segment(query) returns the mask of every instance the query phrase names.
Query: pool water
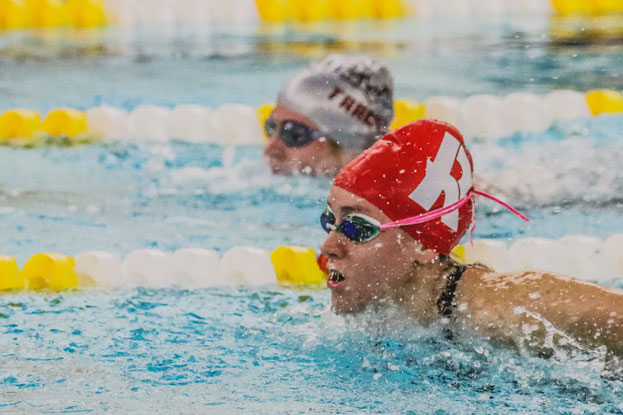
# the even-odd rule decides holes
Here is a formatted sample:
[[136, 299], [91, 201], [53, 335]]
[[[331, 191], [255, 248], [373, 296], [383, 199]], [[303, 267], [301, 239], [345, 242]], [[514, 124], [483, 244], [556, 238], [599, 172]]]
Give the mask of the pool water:
[[[395, 309], [348, 318], [331, 314], [327, 289], [291, 289], [271, 286], [186, 290], [162, 289], [80, 290], [62, 293], [13, 293], [0, 295], [0, 413], [305, 413], [456, 414], [504, 413], [623, 414], [623, 381], [606, 366], [602, 350], [578, 350], [569, 356], [559, 350], [548, 360], [496, 348], [477, 339], [444, 340], [438, 328], [411, 327]], [[544, 92], [557, 88], [586, 89], [622, 86], [623, 45], [608, 38], [581, 42], [559, 42], [549, 34], [550, 22], [528, 20], [519, 27], [505, 23], [488, 26], [423, 24], [359, 27], [349, 31], [330, 28], [321, 33], [295, 28], [268, 34], [238, 28], [204, 35], [194, 33], [155, 37], [149, 33], [134, 33], [129, 39], [112, 32], [85, 38], [8, 35], [0, 39], [0, 110], [21, 106], [44, 112], [61, 105], [86, 109], [103, 103], [130, 109], [143, 103], [171, 106], [190, 103], [215, 106], [231, 101], [256, 105], [273, 101], [281, 82], [320, 53], [344, 49], [366, 52], [387, 62], [395, 73], [397, 96], [420, 100], [436, 94], [464, 97], [475, 93]], [[240, 244], [270, 249], [291, 243], [318, 248], [325, 235], [317, 223], [332, 182], [328, 179], [297, 176], [288, 178], [272, 176], [258, 147], [228, 147], [174, 141], [166, 144], [115, 142], [65, 148], [52, 147], [27, 149], [0, 146], [0, 253], [14, 255], [21, 265], [36, 252], [56, 251], [71, 255], [88, 250], [107, 250], [123, 256], [134, 249], [155, 247], [169, 252], [191, 246], [223, 251]], [[623, 115], [559, 122], [542, 134], [518, 134], [496, 141], [469, 143], [478, 175], [534, 220], [528, 225], [494, 204], [479, 200], [475, 238], [498, 238], [510, 242], [524, 236], [555, 238], [577, 233], [605, 238], [623, 231]], [[622, 278], [607, 283], [623, 289]]]
[[555, 413], [623, 413], [623, 383], [604, 374], [604, 358], [598, 351], [545, 359], [523, 356], [476, 341], [449, 343], [438, 329], [404, 328], [404, 316], [393, 314], [339, 318], [327, 310], [328, 294], [325, 290], [302, 291], [273, 288], [239, 288], [186, 291], [163, 290], [83, 291], [60, 295], [5, 295], [0, 301], [3, 346], [0, 408], [7, 413], [143, 413], [156, 412], [233, 414], [238, 413], [347, 413], [420, 414], [511, 413], [532, 414]]

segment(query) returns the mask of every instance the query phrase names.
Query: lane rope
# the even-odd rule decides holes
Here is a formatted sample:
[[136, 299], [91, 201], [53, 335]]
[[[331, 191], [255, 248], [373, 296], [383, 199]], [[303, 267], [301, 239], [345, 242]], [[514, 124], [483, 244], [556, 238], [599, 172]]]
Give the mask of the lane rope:
[[[225, 104], [215, 109], [198, 105], [179, 105], [172, 109], [153, 105], [141, 105], [130, 111], [110, 106], [100, 106], [85, 111], [69, 108], [56, 108], [43, 117], [35, 111], [27, 109], [9, 109], [0, 114], [0, 140], [1, 144], [36, 146], [40, 144], [55, 143], [54, 139], [63, 139], [62, 144], [80, 143], [101, 139], [165, 142], [174, 139], [195, 142], [215, 143], [225, 145], [260, 145], [264, 143], [263, 124], [273, 108], [273, 104], [266, 104], [257, 108], [240, 104]], [[395, 101], [395, 117], [392, 125], [393, 129], [422, 118], [434, 118], [446, 121], [454, 125], [462, 131], [467, 140], [474, 139], [493, 140], [519, 133], [537, 133], [545, 131], [555, 122], [606, 114], [623, 114], [623, 95], [618, 90], [598, 89], [584, 93], [570, 90], [557, 90], [545, 95], [522, 93], [512, 93], [503, 97], [486, 94], [474, 95], [464, 99], [442, 96], [430, 97], [423, 102], [401, 99]]]
[[[15, 258], [0, 254], [0, 290], [61, 290], [77, 287], [117, 288], [122, 287], [173, 287], [191, 289], [215, 286], [228, 286], [245, 285], [256, 286], [269, 284], [292, 285], [322, 285], [326, 279], [325, 259], [312, 248], [297, 246], [282, 246], [270, 251], [256, 247], [238, 246], [230, 249], [221, 256], [214, 250], [199, 248], [183, 249], [170, 253], [154, 249], [141, 249], [129, 252], [122, 260], [118, 255], [104, 251], [90, 251], [79, 253], [75, 258], [56, 253], [38, 253], [28, 260], [20, 271]], [[527, 270], [538, 270], [560, 273], [594, 281], [605, 281], [623, 277], [623, 234], [618, 233], [605, 240], [589, 236], [569, 235], [557, 240], [538, 238], [519, 238], [509, 245], [501, 240], [483, 239], [457, 246], [453, 251], [453, 257], [463, 263], [481, 262], [500, 272], [517, 272]]]

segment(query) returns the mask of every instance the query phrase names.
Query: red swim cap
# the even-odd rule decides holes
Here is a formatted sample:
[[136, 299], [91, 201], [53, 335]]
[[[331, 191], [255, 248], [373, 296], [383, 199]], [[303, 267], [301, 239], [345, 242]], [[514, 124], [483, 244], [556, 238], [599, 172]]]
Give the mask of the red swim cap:
[[[459, 131], [449, 124], [435, 120], [420, 120], [387, 134], [341, 170], [334, 181], [334, 185], [365, 199], [378, 208], [394, 221], [415, 216], [456, 203], [472, 190], [472, 178], [473, 162], [470, 154]], [[405, 226], [404, 230], [425, 246], [447, 256], [471, 225], [474, 206], [471, 198], [463, 206], [445, 215], [421, 224]]]

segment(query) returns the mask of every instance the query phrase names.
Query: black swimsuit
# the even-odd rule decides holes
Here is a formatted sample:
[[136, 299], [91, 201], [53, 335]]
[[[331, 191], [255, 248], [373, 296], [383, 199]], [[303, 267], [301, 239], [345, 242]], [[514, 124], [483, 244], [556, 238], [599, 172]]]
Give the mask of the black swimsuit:
[[439, 313], [445, 321], [444, 323], [443, 332], [447, 340], [452, 341], [454, 337], [451, 329], [447, 325], [453, 309], [456, 305], [454, 297], [457, 284], [467, 267], [462, 265], [456, 267], [453, 273], [448, 275], [446, 285], [444, 291], [440, 296], [437, 302], [437, 307]]
[[450, 316], [454, 307], [456, 306], [454, 299], [455, 292], [458, 282], [465, 271], [467, 267], [463, 265], [458, 265], [453, 273], [447, 276], [447, 280], [446, 285], [444, 291], [440, 296], [437, 302], [438, 311], [441, 316], [446, 318]]

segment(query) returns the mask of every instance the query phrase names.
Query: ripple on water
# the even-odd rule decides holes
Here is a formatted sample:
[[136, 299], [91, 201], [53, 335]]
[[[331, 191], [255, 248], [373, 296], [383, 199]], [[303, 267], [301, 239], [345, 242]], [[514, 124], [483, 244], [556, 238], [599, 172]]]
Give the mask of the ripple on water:
[[303, 291], [269, 288], [209, 289], [192, 291], [156, 290], [79, 291], [60, 295], [5, 295], [0, 298], [0, 312], [10, 317], [0, 320], [3, 347], [0, 356], [4, 370], [0, 382], [0, 405], [22, 413], [33, 411], [149, 411], [170, 408], [180, 412], [267, 413], [316, 410], [325, 413], [359, 413], [366, 410], [376, 413], [469, 413], [473, 412], [562, 413], [581, 410], [585, 413], [623, 413], [623, 381], [603, 376], [603, 360], [598, 355], [580, 354], [571, 358], [541, 359], [517, 354], [472, 338], [453, 343], [444, 338], [439, 328], [405, 328], [404, 316], [395, 311], [356, 317], [337, 317], [327, 309], [328, 295], [326, 290]]

